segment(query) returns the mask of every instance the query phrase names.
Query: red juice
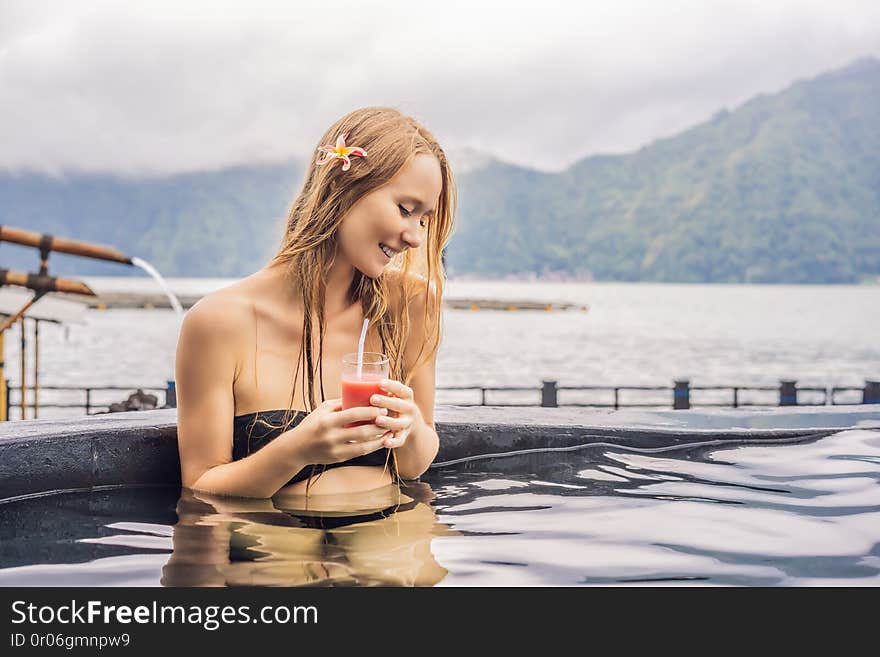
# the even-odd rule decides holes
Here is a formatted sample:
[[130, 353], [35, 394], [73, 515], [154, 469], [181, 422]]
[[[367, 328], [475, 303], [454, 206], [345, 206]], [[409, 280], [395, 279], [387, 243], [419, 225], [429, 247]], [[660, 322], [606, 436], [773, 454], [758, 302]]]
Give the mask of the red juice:
[[[370, 399], [373, 394], [377, 394], [382, 395], [386, 394], [379, 384], [383, 377], [369, 378], [365, 376], [363, 380], [350, 380], [343, 378], [341, 382], [342, 390], [342, 406], [343, 410], [356, 407], [372, 407]], [[375, 424], [369, 420], [347, 424], [345, 428], [370, 424]]]

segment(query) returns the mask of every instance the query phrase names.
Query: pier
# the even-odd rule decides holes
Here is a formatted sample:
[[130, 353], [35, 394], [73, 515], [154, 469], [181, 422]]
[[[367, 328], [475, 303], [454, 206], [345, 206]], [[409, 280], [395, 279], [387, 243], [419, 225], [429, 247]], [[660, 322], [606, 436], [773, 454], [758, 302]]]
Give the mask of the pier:
[[[444, 298], [444, 306], [449, 309], [478, 311], [485, 310], [514, 311], [571, 311], [588, 312], [588, 305], [556, 301], [552, 302], [529, 300], [513, 300], [478, 298]], [[89, 308], [100, 310], [123, 308], [130, 309], [170, 309], [171, 305], [167, 296], [159, 291], [155, 293], [123, 292], [98, 292], [97, 296], [86, 299], [85, 302]], [[176, 294], [183, 308], [188, 310], [204, 295]], [[58, 294], [55, 298], [63, 298], [68, 295]], [[76, 300], [82, 304], [84, 300], [78, 296]]]

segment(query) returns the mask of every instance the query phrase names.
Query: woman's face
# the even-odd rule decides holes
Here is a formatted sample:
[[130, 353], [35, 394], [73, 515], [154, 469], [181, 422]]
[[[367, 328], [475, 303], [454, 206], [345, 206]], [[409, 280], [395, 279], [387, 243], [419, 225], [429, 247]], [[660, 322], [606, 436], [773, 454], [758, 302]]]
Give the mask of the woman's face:
[[370, 278], [377, 278], [391, 261], [390, 252], [399, 253], [411, 248], [418, 248], [427, 232], [425, 228], [433, 218], [442, 188], [442, 180], [440, 164], [434, 155], [418, 154], [410, 163], [403, 167], [389, 183], [365, 195], [354, 204], [343, 219], [338, 231], [338, 260], [344, 260]]

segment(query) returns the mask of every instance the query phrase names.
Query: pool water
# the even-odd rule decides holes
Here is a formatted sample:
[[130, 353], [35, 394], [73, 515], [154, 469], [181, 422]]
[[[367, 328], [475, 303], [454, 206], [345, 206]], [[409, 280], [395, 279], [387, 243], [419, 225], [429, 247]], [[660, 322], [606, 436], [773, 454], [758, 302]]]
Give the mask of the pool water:
[[876, 586], [880, 580], [880, 429], [851, 429], [820, 438], [780, 443], [761, 441], [635, 449], [603, 445], [480, 459], [432, 469], [390, 501], [375, 500], [354, 514], [328, 506], [305, 513], [287, 507], [283, 500], [241, 500], [208, 496], [174, 488], [125, 488], [57, 494], [0, 502], [0, 586], [193, 586], [267, 585], [272, 586], [490, 586], [647, 585]]

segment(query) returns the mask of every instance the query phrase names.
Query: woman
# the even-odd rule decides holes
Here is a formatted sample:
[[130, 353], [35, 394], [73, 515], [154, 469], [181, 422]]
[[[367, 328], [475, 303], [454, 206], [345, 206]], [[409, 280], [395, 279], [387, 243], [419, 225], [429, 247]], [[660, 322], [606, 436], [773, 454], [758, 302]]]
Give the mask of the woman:
[[[183, 486], [216, 494], [268, 498], [280, 491], [294, 495], [345, 494], [393, 486], [393, 474], [405, 479], [416, 478], [428, 468], [439, 448], [433, 420], [434, 376], [444, 275], [441, 255], [451, 233], [455, 208], [455, 184], [446, 156], [434, 137], [413, 119], [392, 108], [370, 107], [356, 110], [335, 122], [325, 133], [307, 171], [303, 188], [293, 203], [280, 250], [266, 267], [233, 285], [206, 296], [188, 311], [182, 326], [177, 351], [178, 436]], [[381, 395], [373, 395], [370, 407], [341, 410], [341, 356], [356, 351], [364, 318], [370, 321], [364, 350], [385, 353], [390, 359], [390, 376]]]
[[[172, 534], [173, 551], [162, 570], [161, 583], [166, 586], [350, 586], [434, 586], [449, 573], [436, 559], [431, 549], [433, 538], [440, 536], [456, 536], [460, 534], [438, 520], [431, 503], [435, 496], [430, 486], [423, 482], [409, 482], [400, 512], [384, 516], [363, 514], [355, 523], [334, 515], [290, 513], [282, 496], [271, 499], [234, 498], [183, 489], [176, 508], [177, 521]], [[359, 500], [344, 500], [350, 504], [364, 504], [372, 493], [351, 494]], [[329, 496], [342, 502], [347, 495]]]

